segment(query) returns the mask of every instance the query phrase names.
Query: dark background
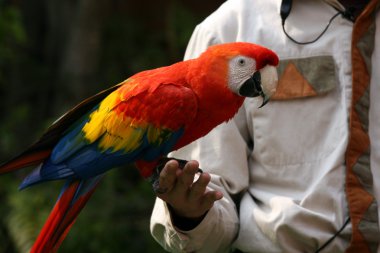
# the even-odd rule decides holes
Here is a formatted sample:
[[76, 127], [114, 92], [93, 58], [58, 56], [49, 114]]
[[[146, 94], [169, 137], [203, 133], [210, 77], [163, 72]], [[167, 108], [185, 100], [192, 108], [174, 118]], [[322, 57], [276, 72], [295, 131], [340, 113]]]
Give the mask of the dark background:
[[[12, 157], [35, 141], [51, 123], [63, 113], [85, 98], [122, 81], [136, 72], [173, 63], [182, 59], [188, 41], [195, 26], [220, 5], [223, 0], [168, 0], [164, 1], [112, 0], [18, 0], [9, 1], [0, 0], [0, 163]], [[154, 200], [154, 195], [149, 184], [143, 180], [135, 170], [127, 167], [112, 170], [98, 188], [93, 197], [82, 212], [62, 246], [59, 252], [164, 252], [151, 237], [149, 230], [149, 219]], [[0, 252], [8, 253], [27, 252], [38, 234], [59, 193], [62, 182], [50, 182], [21, 191], [16, 190], [28, 170], [0, 176]]]

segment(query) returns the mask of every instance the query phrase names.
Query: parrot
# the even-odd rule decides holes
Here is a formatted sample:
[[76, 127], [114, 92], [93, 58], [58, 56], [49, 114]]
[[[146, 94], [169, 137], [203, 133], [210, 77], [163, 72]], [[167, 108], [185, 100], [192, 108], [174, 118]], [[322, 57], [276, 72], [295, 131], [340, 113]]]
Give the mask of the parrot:
[[54, 206], [31, 249], [32, 253], [47, 253], [56, 252], [79, 214], [108, 170], [133, 163], [143, 178], [158, 180], [156, 169], [171, 151], [178, 149], [204, 136], [218, 125], [231, 119], [238, 111], [246, 97], [262, 97], [262, 106], [267, 103], [277, 88], [277, 66], [279, 61], [277, 53], [261, 45], [245, 42], [231, 42], [210, 46], [197, 58], [181, 61], [171, 65], [143, 71], [135, 74], [118, 84], [84, 100], [55, 121], [38, 140], [23, 152], [0, 166], [0, 174], [6, 173], [35, 165], [34, 170], [28, 174], [20, 185], [20, 189], [44, 182], [55, 180], [64, 180], [64, 185]]

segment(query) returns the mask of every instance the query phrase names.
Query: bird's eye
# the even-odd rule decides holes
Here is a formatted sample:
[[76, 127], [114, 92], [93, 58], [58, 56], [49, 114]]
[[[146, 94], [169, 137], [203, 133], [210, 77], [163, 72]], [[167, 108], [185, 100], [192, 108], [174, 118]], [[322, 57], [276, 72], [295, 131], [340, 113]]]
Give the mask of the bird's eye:
[[238, 61], [238, 65], [241, 66], [245, 66], [246, 62], [244, 58], [239, 58]]

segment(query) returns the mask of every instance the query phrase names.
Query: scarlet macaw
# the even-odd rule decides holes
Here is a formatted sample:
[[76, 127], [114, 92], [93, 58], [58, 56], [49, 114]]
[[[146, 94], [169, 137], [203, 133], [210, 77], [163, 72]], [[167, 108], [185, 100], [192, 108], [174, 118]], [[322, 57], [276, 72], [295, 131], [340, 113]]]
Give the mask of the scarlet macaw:
[[196, 59], [184, 61], [165, 67], [140, 72], [121, 83], [85, 100], [57, 120], [37, 142], [17, 157], [0, 166], [0, 173], [8, 172], [33, 165], [38, 167], [21, 183], [21, 189], [46, 181], [62, 179], [67, 180], [58, 200], [34, 245], [30, 252], [55, 252], [65, 237], [80, 211], [88, 200], [106, 171], [117, 166], [135, 163], [144, 178], [152, 177], [154, 169], [162, 158], [169, 152], [182, 147], [203, 136], [218, 125], [232, 118], [237, 112], [246, 97], [263, 96], [263, 106], [277, 87], [277, 76], [275, 67], [278, 63], [278, 56], [269, 49], [254, 44], [238, 42], [212, 46]]

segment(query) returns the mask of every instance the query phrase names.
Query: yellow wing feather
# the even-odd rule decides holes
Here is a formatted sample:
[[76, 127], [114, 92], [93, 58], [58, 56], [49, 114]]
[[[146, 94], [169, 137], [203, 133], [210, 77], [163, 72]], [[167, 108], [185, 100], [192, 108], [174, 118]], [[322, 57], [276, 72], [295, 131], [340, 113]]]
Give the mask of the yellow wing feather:
[[86, 140], [91, 143], [99, 140], [99, 148], [105, 150], [110, 149], [114, 151], [123, 151], [127, 153], [137, 149], [142, 143], [144, 135], [146, 134], [148, 142], [155, 145], [159, 145], [167, 139], [171, 132], [169, 129], [153, 127], [148, 123], [142, 120], [137, 120], [131, 117], [128, 117], [113, 110], [120, 100], [120, 96], [123, 95], [117, 92], [113, 92], [100, 104], [99, 109], [90, 114], [90, 120], [85, 125], [82, 130], [83, 130]]

